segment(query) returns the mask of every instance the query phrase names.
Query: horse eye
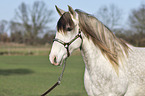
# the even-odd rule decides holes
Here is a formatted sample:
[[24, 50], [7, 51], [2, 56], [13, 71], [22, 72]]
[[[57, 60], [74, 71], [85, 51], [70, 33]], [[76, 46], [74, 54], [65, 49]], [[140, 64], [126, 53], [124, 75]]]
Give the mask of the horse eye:
[[71, 28], [67, 28], [67, 31], [71, 31], [73, 29]]

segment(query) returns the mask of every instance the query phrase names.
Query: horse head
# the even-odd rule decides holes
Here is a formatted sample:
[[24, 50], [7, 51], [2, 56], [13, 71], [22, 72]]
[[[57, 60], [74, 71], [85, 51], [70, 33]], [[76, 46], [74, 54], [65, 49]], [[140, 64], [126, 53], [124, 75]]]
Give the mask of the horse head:
[[67, 12], [64, 11], [60, 9], [56, 6], [55, 6], [57, 11], [60, 16], [60, 18], [57, 23], [57, 30], [56, 34], [51, 50], [49, 57], [50, 60], [52, 64], [56, 65], [60, 65], [62, 61], [70, 55], [74, 50], [79, 48], [81, 46], [82, 42], [81, 32], [79, 26], [79, 22], [77, 13], [71, 8], [73, 7], [68, 6], [69, 11]]

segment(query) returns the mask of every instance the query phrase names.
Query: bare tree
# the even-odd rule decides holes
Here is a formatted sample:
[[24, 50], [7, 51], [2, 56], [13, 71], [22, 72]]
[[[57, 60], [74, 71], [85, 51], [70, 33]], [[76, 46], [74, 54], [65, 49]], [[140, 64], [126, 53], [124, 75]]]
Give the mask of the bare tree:
[[118, 8], [118, 7], [113, 4], [109, 5], [111, 6], [104, 6], [99, 9], [96, 15], [97, 18], [101, 21], [113, 31], [115, 30], [115, 28], [119, 26], [122, 18], [122, 10]]
[[20, 23], [11, 21], [10, 23], [10, 27], [9, 28], [11, 33], [11, 37], [10, 38], [11, 42], [22, 43], [24, 43], [25, 39], [24, 33], [25, 34], [24, 32], [25, 30], [22, 24]]
[[134, 33], [145, 33], [145, 4], [142, 4], [140, 8], [135, 10], [132, 10], [131, 14], [129, 16], [129, 23], [130, 27]]
[[[130, 29], [132, 32], [133, 39], [135, 40], [136, 44], [134, 45], [139, 46], [144, 46], [145, 44], [145, 4], [142, 4], [140, 7], [140, 8], [132, 10], [131, 15], [130, 13], [129, 17], [128, 21], [129, 20]], [[144, 41], [144, 45], [143, 43]]]
[[6, 32], [7, 32], [8, 28], [8, 22], [6, 20], [2, 20], [1, 22], [0, 20], [0, 34], [2, 34]]
[[8, 22], [6, 20], [2, 20], [1, 22], [0, 20], [0, 41], [4, 42], [8, 42], [9, 40], [7, 39], [9, 39], [7, 34], [8, 28]]
[[51, 22], [52, 22], [52, 14], [53, 14], [52, 10], [48, 10], [48, 8], [44, 2], [42, 1], [35, 1], [33, 5], [34, 6], [30, 6], [24, 3], [21, 4], [16, 11], [16, 16], [18, 20], [17, 22], [20, 22], [23, 26], [25, 30], [24, 31], [25, 34], [24, 35], [26, 40], [24, 41], [30, 44], [35, 44], [36, 42], [36, 40], [39, 34], [43, 32], [49, 28], [48, 24]]

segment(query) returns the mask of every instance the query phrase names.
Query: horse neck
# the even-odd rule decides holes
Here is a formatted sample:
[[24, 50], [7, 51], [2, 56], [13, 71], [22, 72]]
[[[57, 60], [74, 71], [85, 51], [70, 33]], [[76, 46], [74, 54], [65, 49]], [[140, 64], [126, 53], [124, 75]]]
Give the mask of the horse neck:
[[[106, 59], [99, 48], [96, 46], [95, 46], [93, 42], [84, 36], [83, 41], [82, 48], [81, 52], [85, 63], [87, 69], [90, 70], [94, 69], [97, 70], [94, 68], [98, 68], [99, 71], [99, 69], [106, 70], [107, 67], [107, 71], [108, 71], [112, 69], [112, 67], [109, 61], [107, 60]], [[109, 67], [109, 70], [108, 69]]]

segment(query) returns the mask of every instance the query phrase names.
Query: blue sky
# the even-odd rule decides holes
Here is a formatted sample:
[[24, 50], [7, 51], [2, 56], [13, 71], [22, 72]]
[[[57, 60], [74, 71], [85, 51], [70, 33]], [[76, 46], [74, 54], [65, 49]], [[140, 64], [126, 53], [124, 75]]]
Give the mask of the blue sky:
[[[54, 16], [53, 14], [55, 21], [54, 19], [54, 23], [52, 24], [54, 27], [53, 29], [55, 29], [55, 26], [56, 23], [59, 18], [59, 16], [55, 10], [55, 5], [56, 5], [60, 8], [67, 11], [68, 10], [67, 5], [69, 5], [73, 7], [75, 9], [80, 9], [86, 12], [91, 14], [95, 14], [101, 6], [103, 6], [113, 4], [117, 6], [119, 8], [123, 10], [123, 21], [125, 22], [128, 17], [128, 14], [129, 16], [131, 10], [134, 9], [139, 8], [139, 7], [143, 2], [145, 5], [145, 0], [42, 0], [43, 1], [47, 4], [48, 8], [49, 9], [54, 10]], [[9, 21], [13, 19], [14, 17], [15, 11], [22, 2], [25, 2], [27, 4], [32, 5], [34, 1], [38, 1], [36, 0], [2, 0], [0, 4], [0, 20], [5, 20]], [[40, 0], [38, 0], [40, 1], [42, 1]]]

